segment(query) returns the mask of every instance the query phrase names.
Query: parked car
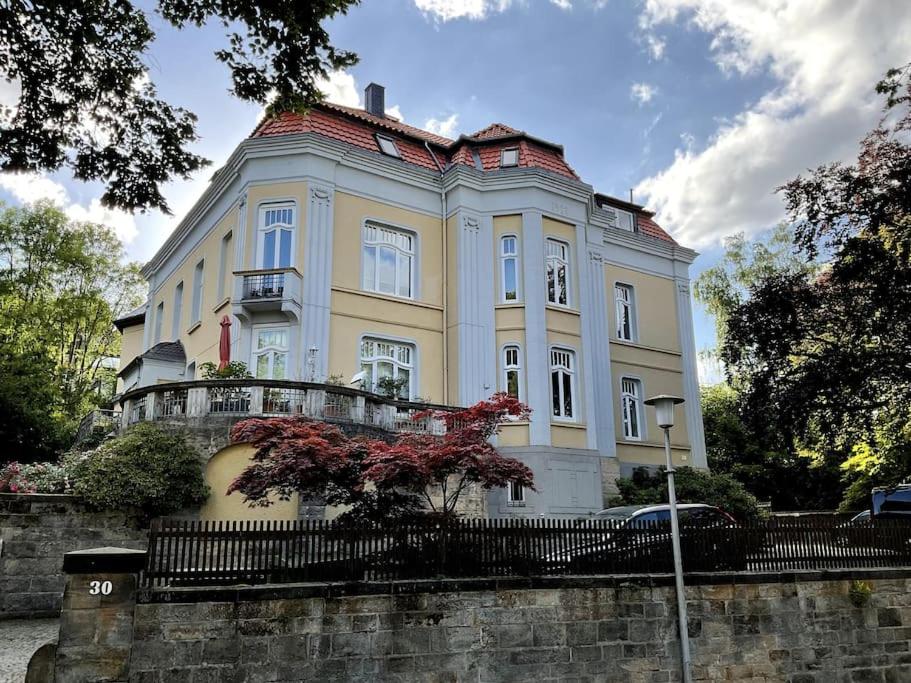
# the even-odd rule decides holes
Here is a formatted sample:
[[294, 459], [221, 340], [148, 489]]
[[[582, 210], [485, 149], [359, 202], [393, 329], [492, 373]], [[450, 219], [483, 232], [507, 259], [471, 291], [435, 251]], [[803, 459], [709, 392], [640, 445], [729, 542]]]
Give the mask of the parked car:
[[[672, 544], [670, 530], [670, 506], [666, 504], [615, 507], [603, 510], [589, 518], [579, 526], [579, 542], [550, 554], [546, 559], [547, 572], [554, 573], [564, 571], [576, 573], [660, 573], [673, 571]], [[737, 527], [736, 520], [715, 505], [692, 504], [678, 504], [682, 551], [685, 571], [741, 570], [746, 568], [747, 560], [746, 544], [736, 543], [731, 531]]]
[[895, 487], [879, 487], [873, 489], [871, 497], [871, 517], [880, 519], [893, 518], [904, 518], [911, 519], [911, 484], [901, 484]]

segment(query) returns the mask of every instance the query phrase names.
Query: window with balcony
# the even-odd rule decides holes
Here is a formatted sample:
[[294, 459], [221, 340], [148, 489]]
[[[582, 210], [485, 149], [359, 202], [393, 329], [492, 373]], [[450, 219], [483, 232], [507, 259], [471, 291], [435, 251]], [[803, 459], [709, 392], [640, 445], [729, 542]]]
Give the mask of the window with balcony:
[[257, 245], [257, 268], [265, 270], [288, 268], [293, 265], [293, 255], [295, 226], [294, 222], [295, 218], [294, 206], [289, 204], [271, 204], [260, 208], [260, 214]]
[[415, 353], [412, 345], [404, 343], [372, 338], [364, 338], [361, 343], [361, 370], [367, 375], [363, 386], [368, 390], [380, 393], [389, 393], [393, 390], [399, 398], [410, 399], [413, 395], [412, 385]]
[[256, 378], [263, 379], [286, 379], [289, 348], [289, 331], [288, 326], [282, 327], [262, 327], [254, 328], [254, 339], [252, 364]]
[[632, 286], [618, 283], [615, 286], [615, 299], [616, 315], [617, 337], [622, 340], [631, 341], [636, 339], [635, 308], [634, 291]]
[[379, 224], [367, 223], [364, 228], [363, 247], [363, 289], [399, 297], [412, 298], [414, 285], [415, 236], [411, 233]]
[[641, 381], [633, 378], [623, 377], [621, 381], [621, 400], [623, 435], [626, 440], [642, 440], [642, 403], [641, 399], [642, 393]]
[[520, 346], [511, 344], [504, 347], [503, 352], [503, 390], [510, 396], [520, 400], [521, 397], [521, 369]]
[[504, 235], [500, 241], [501, 298], [504, 303], [516, 302], [519, 298], [518, 277], [519, 260], [518, 249], [518, 238], [514, 235]]
[[571, 350], [560, 348], [551, 348], [551, 373], [552, 407], [553, 417], [559, 420], [576, 420], [576, 386], [575, 353]]
[[547, 280], [547, 299], [548, 303], [564, 306], [569, 306], [569, 249], [567, 244], [558, 240], [548, 238], [545, 243], [546, 276]]

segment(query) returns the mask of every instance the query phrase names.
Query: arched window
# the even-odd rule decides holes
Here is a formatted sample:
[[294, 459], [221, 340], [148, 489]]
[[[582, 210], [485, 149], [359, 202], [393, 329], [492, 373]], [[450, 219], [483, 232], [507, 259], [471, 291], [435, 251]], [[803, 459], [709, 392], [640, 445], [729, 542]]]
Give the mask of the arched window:
[[254, 329], [254, 335], [253, 366], [256, 378], [265, 379], [287, 379], [287, 364], [289, 348], [289, 330], [287, 326], [281, 327], [262, 327]]
[[409, 399], [413, 396], [412, 385], [414, 350], [412, 345], [403, 343], [371, 338], [364, 338], [361, 343], [361, 370], [365, 372], [367, 376], [364, 383], [365, 388], [372, 391], [383, 391], [388, 388], [385, 385], [397, 387], [398, 397]]
[[519, 345], [506, 345], [503, 350], [503, 385], [502, 389], [510, 396], [520, 400], [522, 391], [521, 387], [522, 383], [521, 370], [521, 354]]
[[546, 273], [547, 281], [547, 301], [552, 304], [569, 306], [569, 249], [566, 243], [548, 237], [545, 244]]
[[621, 401], [623, 430], [624, 438], [631, 440], [642, 440], [642, 426], [641, 402], [642, 390], [641, 383], [638, 379], [623, 377], [621, 381]]
[[261, 208], [257, 247], [257, 268], [267, 270], [292, 267], [293, 263], [294, 206], [286, 204], [272, 204]]
[[552, 348], [551, 353], [551, 379], [553, 416], [558, 419], [569, 420], [576, 420], [576, 415], [575, 397], [576, 393], [575, 382], [575, 353], [571, 350], [560, 348]]
[[518, 241], [516, 235], [506, 235], [501, 238], [500, 243], [501, 287], [501, 293], [502, 301], [506, 303], [519, 301], [519, 279], [518, 270], [519, 266]]
[[411, 233], [372, 223], [367, 223], [364, 228], [363, 249], [363, 289], [396, 296], [411, 298], [413, 294], [415, 239]]

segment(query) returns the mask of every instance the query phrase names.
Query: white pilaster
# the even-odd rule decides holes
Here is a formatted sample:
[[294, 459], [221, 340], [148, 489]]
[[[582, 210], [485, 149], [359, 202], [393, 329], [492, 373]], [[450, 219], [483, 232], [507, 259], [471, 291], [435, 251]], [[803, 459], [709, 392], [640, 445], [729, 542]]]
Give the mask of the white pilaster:
[[684, 406], [687, 428], [691, 447], [692, 465], [699, 468], [707, 468], [707, 463], [698, 378], [698, 374], [690, 293], [689, 280], [677, 277], [676, 281], [678, 325], [682, 357], [684, 400]]
[[[329, 339], [334, 217], [334, 188], [327, 184], [310, 184], [306, 217], [307, 223], [303, 269], [303, 294], [300, 342], [296, 356], [297, 377], [313, 381], [323, 381], [328, 375]], [[314, 366], [315, 378], [306, 377], [307, 359], [310, 348], [317, 349]]]
[[467, 406], [489, 397], [496, 389], [493, 266], [492, 243], [492, 220], [460, 210], [457, 215], [458, 236], [457, 243], [458, 315], [457, 323], [459, 362], [459, 403]]
[[[234, 240], [235, 251], [234, 258], [234, 271], [247, 269], [247, 265], [244, 261], [245, 247], [250, 229], [250, 222], [248, 219], [248, 209], [247, 205], [246, 194], [241, 196], [237, 209], [237, 227], [235, 231]], [[228, 289], [233, 292], [233, 287]]]
[[552, 413], [550, 386], [550, 376], [546, 324], [546, 289], [544, 259], [544, 244], [542, 214], [537, 211], [526, 211], [522, 213], [523, 232], [522, 236], [526, 337], [525, 349], [527, 401], [533, 412], [529, 431], [530, 445], [551, 445], [550, 425]]

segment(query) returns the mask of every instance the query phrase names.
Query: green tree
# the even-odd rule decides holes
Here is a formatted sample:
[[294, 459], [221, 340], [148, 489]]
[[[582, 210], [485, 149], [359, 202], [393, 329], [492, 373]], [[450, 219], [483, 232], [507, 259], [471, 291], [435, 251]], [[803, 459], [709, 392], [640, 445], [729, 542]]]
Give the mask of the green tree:
[[196, 138], [196, 115], [160, 99], [147, 71], [147, 53], [156, 36], [152, 24], [164, 22], [179, 29], [218, 21], [225, 27], [227, 43], [214, 54], [231, 72], [232, 94], [244, 100], [270, 105], [275, 112], [304, 109], [322, 98], [316, 83], [329, 72], [356, 64], [356, 55], [333, 47], [321, 22], [345, 11], [359, 0], [265, 0], [251, 4], [226, 0], [161, 0], [151, 4], [157, 16], [135, 1], [110, 0], [39, 3], [22, 0], [0, 3], [0, 78], [17, 85], [21, 93], [16, 106], [0, 108], [0, 171], [52, 171], [67, 166], [79, 180], [99, 180], [107, 184], [102, 203], [131, 210], [151, 207], [168, 210], [160, 185], [176, 178], [185, 178], [209, 162], [186, 149]]
[[119, 355], [119, 335], [111, 322], [142, 301], [144, 285], [137, 264], [124, 263], [124, 249], [111, 228], [89, 223], [74, 223], [49, 202], [41, 202], [31, 207], [9, 208], [0, 205], [0, 364], [5, 368], [0, 383], [6, 387], [2, 420], [6, 424], [4, 444], [21, 450], [36, 431], [46, 431], [47, 439], [37, 439], [39, 452], [51, 447], [91, 406], [111, 397], [97, 392], [100, 384], [110, 384], [112, 371], [106, 367], [106, 361]]

